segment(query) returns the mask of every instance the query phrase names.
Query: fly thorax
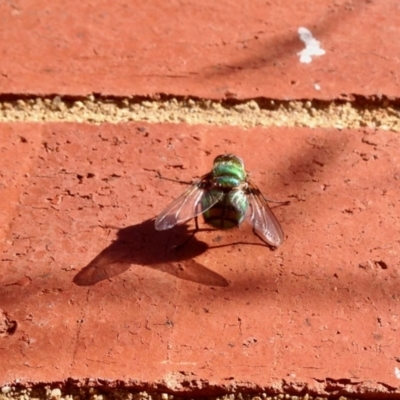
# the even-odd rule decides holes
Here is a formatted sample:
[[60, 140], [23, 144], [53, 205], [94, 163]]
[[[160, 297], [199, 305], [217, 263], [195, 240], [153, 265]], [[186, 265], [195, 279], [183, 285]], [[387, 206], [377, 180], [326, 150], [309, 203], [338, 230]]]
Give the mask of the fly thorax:
[[233, 176], [225, 175], [226, 176], [221, 176], [213, 178], [213, 183], [215, 187], [217, 187], [221, 189], [226, 193], [240, 185], [242, 181]]
[[222, 188], [234, 188], [238, 186], [245, 181], [246, 177], [246, 172], [244, 169], [243, 163], [239, 161], [239, 159], [234, 158], [227, 160], [218, 162], [218, 161], [214, 163], [212, 174], [215, 185]]

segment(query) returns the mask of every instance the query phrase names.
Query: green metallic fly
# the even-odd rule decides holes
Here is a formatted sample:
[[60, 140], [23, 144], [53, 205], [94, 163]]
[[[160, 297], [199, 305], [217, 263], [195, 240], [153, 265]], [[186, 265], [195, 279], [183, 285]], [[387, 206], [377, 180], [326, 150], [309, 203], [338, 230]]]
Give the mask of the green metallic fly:
[[196, 181], [178, 198], [169, 205], [155, 220], [155, 227], [158, 231], [169, 229], [178, 224], [182, 224], [193, 218], [196, 218], [196, 229], [195, 233], [199, 230], [197, 218], [202, 213], [206, 223], [218, 229], [228, 229], [240, 226], [245, 219], [252, 224], [254, 232], [264, 241], [271, 246], [278, 247], [284, 241], [284, 233], [278, 221], [267, 204], [267, 200], [260, 191], [249, 179], [242, 159], [232, 154], [218, 155], [214, 160], [212, 171], [206, 174]]

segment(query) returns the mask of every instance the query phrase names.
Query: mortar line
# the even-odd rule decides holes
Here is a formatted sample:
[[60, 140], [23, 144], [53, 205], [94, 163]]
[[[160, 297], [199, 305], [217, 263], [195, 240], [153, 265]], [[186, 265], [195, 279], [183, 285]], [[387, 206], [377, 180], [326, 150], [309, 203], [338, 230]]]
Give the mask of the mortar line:
[[140, 96], [127, 97], [91, 95], [86, 97], [52, 95], [46, 96], [2, 94], [0, 98], [0, 122], [12, 123], [17, 122], [40, 123], [64, 122], [93, 124], [138, 122], [155, 123], [186, 123], [192, 125], [236, 126], [244, 128], [261, 127], [276, 127], [356, 129], [376, 129], [400, 132], [400, 99], [374, 96], [369, 97], [354, 95], [332, 100], [311, 99], [283, 100], [266, 98], [213, 100], [179, 96], [157, 95], [152, 97]]

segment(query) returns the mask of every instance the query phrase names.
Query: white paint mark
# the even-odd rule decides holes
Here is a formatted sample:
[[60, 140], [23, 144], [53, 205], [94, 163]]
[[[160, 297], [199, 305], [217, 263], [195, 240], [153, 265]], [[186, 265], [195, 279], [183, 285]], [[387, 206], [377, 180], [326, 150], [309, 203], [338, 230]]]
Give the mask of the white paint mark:
[[396, 367], [395, 366], [394, 370], [396, 378], [400, 379], [400, 369]]
[[321, 91], [321, 86], [319, 84], [315, 83], [314, 86], [315, 90], [319, 91], [320, 89]]
[[301, 27], [298, 30], [300, 40], [304, 42], [306, 47], [301, 51], [296, 54], [300, 57], [300, 62], [305, 63], [311, 63], [312, 59], [312, 56], [320, 56], [325, 54], [326, 52], [324, 49], [320, 48], [320, 42], [314, 38], [311, 32], [307, 28]]

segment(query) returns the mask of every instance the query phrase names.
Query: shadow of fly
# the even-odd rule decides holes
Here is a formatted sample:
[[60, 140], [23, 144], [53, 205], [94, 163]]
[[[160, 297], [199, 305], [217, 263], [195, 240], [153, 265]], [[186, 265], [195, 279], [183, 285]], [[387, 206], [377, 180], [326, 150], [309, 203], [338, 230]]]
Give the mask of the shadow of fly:
[[[270, 246], [277, 247], [283, 243], [284, 233], [277, 219], [269, 207], [268, 202], [286, 204], [290, 202], [278, 202], [266, 199], [257, 187], [250, 181], [242, 159], [232, 154], [225, 154], [215, 157], [211, 171], [192, 183], [188, 189], [165, 209], [155, 220], [155, 228], [159, 231], [167, 230], [178, 224], [182, 224], [194, 218], [196, 228], [193, 234], [188, 240], [199, 230], [198, 216], [202, 214], [205, 222], [215, 228], [220, 229], [229, 229], [240, 226], [245, 219], [252, 225], [254, 233]], [[185, 241], [180, 247], [188, 242]]]

